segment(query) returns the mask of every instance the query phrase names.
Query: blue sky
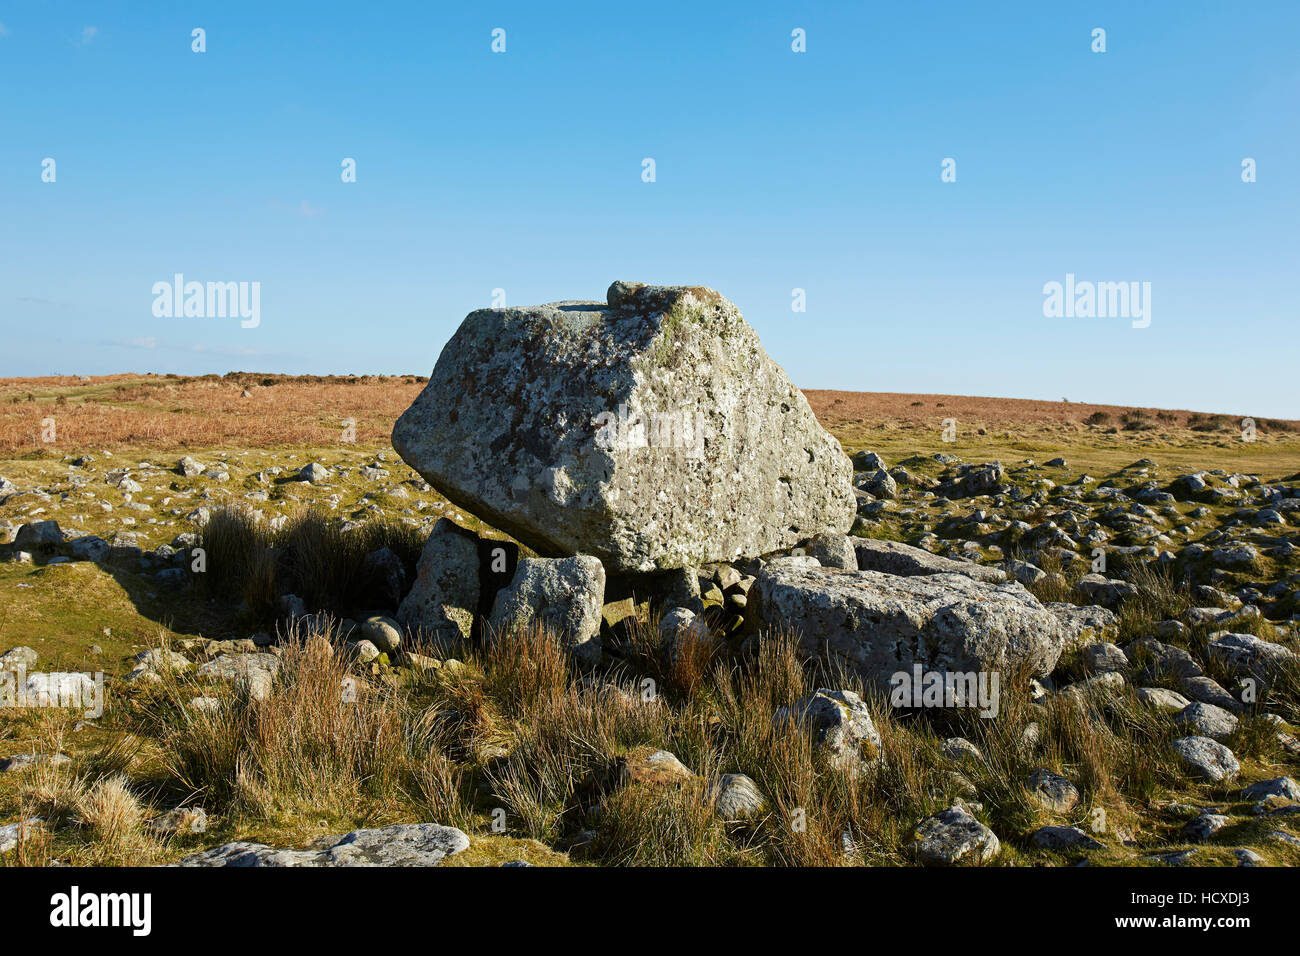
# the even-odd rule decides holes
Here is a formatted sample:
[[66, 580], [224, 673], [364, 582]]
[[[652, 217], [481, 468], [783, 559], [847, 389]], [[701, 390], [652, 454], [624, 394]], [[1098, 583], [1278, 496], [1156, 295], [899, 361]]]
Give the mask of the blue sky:
[[[51, 2], [0, 3], [0, 376], [141, 371], [427, 372], [463, 316], [504, 288], [508, 305], [602, 296], [613, 279], [714, 286], [740, 306], [770, 352], [802, 387], [1067, 399], [1299, 418], [1300, 4], [1196, 2], [478, 4]], [[1082, 280], [1151, 282], [1151, 326], [1136, 330], [1126, 318], [1044, 318], [1042, 286], [1070, 273]], [[155, 318], [151, 287], [180, 271], [188, 280], [261, 282], [261, 325], [216, 318]], [[357, 160], [357, 183], [340, 182], [343, 158]], [[939, 181], [943, 158], [957, 160], [957, 182]], [[206, 29], [207, 53], [191, 52], [192, 28]], [[1241, 182], [1244, 157], [1256, 159], [1258, 182]], [[806, 289], [807, 312], [791, 311], [791, 289]], [[506, 29], [506, 53], [491, 52], [491, 30]], [[806, 30], [807, 53], [791, 52], [792, 29]], [[1106, 29], [1106, 53], [1091, 52], [1093, 28]], [[56, 159], [56, 182], [41, 182], [43, 158]], [[656, 160], [656, 182], [642, 182], [642, 158]]]

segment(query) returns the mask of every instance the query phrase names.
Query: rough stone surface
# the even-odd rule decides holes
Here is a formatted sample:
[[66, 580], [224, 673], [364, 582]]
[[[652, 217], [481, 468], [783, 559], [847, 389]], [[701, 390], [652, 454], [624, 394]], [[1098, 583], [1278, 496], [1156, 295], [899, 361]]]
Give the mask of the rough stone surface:
[[469, 838], [459, 829], [433, 824], [400, 824], [379, 829], [357, 830], [340, 837], [327, 837], [305, 850], [277, 849], [260, 843], [242, 842], [230, 843], [184, 857], [176, 865], [184, 867], [245, 867], [436, 866], [447, 856], [461, 852], [469, 847]]
[[1092, 850], [1104, 848], [1102, 844], [1077, 827], [1049, 825], [1039, 829], [1031, 835], [1031, 842], [1038, 847], [1051, 850], [1072, 849], [1087, 849]]
[[1300, 786], [1293, 778], [1284, 776], [1255, 783], [1244, 787], [1241, 794], [1244, 799], [1258, 800], [1271, 796], [1276, 796], [1295, 801], [1300, 801]]
[[1164, 688], [1143, 687], [1137, 689], [1135, 693], [1140, 702], [1157, 710], [1174, 713], [1184, 710], [1190, 703], [1186, 697], [1174, 691]]
[[855, 571], [858, 569], [854, 543], [857, 539], [840, 534], [826, 533], [815, 536], [802, 546], [804, 553], [813, 557], [823, 566]]
[[1000, 852], [1000, 843], [995, 834], [962, 807], [954, 806], [922, 822], [916, 829], [913, 849], [923, 863], [949, 865], [969, 859], [981, 863], [990, 860]]
[[852, 691], [821, 689], [788, 707], [781, 707], [774, 714], [773, 721], [776, 726], [792, 722], [811, 731], [815, 746], [826, 749], [835, 759], [856, 763], [861, 760], [875, 762], [882, 758], [882, 740], [861, 697]]
[[1045, 769], [1036, 769], [1027, 780], [1030, 797], [1046, 809], [1061, 813], [1068, 813], [1078, 805], [1080, 798], [1079, 791], [1068, 779]]
[[1112, 611], [1096, 605], [1076, 605], [1066, 602], [1052, 602], [1045, 605], [1046, 609], [1056, 616], [1062, 627], [1065, 635], [1065, 646], [1070, 649], [1083, 643], [1101, 640], [1116, 629], [1118, 620]]
[[9, 824], [0, 825], [0, 854], [6, 853], [16, 848], [20, 839], [27, 839], [35, 828], [39, 827], [43, 822], [42, 818], [33, 817]]
[[37, 665], [39, 657], [37, 652], [30, 647], [19, 646], [11, 649], [0, 655], [0, 670], [14, 671], [21, 670], [27, 672], [33, 671]]
[[1267, 678], [1280, 667], [1296, 659], [1295, 652], [1284, 646], [1264, 640], [1253, 635], [1221, 632], [1212, 635], [1206, 648], [1210, 656], [1222, 661], [1238, 676], [1253, 676]]
[[678, 787], [693, 779], [695, 775], [670, 751], [639, 748], [618, 759], [616, 766], [616, 774], [621, 785], [639, 785], [651, 787]]
[[264, 700], [271, 694], [274, 678], [280, 668], [280, 660], [275, 655], [266, 653], [222, 655], [200, 666], [197, 672], [198, 677], [228, 681], [243, 689], [252, 699]]
[[1018, 583], [986, 584], [955, 573], [900, 577], [873, 571], [850, 572], [804, 566], [791, 561], [773, 561], [760, 571], [750, 595], [763, 625], [799, 634], [807, 652], [841, 659], [886, 692], [892, 675], [920, 664], [925, 671], [970, 672], [1012, 670], [1024, 664], [1036, 675], [1049, 674], [1060, 656], [1064, 638], [1059, 620]]
[[469, 314], [440, 355], [427, 387], [397, 422], [391, 439], [400, 455], [447, 498], [545, 555], [592, 554], [613, 573], [671, 569], [785, 550], [821, 532], [846, 533], [855, 514], [851, 464], [836, 440], [818, 424], [805, 398], [767, 354], [735, 306], [713, 290], [697, 287], [656, 287], [620, 282], [610, 286], [606, 302], [564, 302], [525, 308], [485, 309]]
[[745, 774], [721, 774], [713, 783], [707, 794], [720, 818], [729, 822], [740, 821], [767, 811], [769, 803], [754, 781]]
[[1240, 765], [1231, 750], [1211, 738], [1203, 736], [1190, 736], [1175, 740], [1172, 744], [1174, 750], [1193, 775], [1217, 782], [1234, 775], [1240, 770]]
[[853, 537], [851, 541], [857, 558], [857, 569], [882, 572], [888, 574], [904, 576], [930, 575], [944, 573], [962, 574], [975, 580], [990, 583], [1000, 583], [1007, 580], [1006, 572], [999, 569], [939, 556], [919, 548], [899, 542]]
[[520, 561], [511, 584], [497, 593], [490, 617], [490, 629], [497, 634], [507, 630], [524, 631], [535, 626], [546, 627], [558, 636], [562, 646], [581, 663], [597, 663], [601, 654], [600, 628], [605, 586], [605, 572], [599, 561], [588, 554], [562, 559], [527, 558]]
[[444, 518], [438, 520], [426, 542], [417, 566], [416, 579], [397, 612], [397, 621], [421, 637], [438, 643], [470, 639], [481, 591], [477, 536]]
[[1233, 734], [1237, 728], [1238, 720], [1231, 712], [1217, 706], [1200, 702], [1192, 702], [1175, 716], [1175, 723], [1189, 732], [1221, 741], [1225, 740]]
[[398, 623], [386, 617], [376, 615], [369, 617], [359, 623], [360, 638], [371, 641], [381, 653], [392, 655], [398, 651], [401, 645], [401, 632]]

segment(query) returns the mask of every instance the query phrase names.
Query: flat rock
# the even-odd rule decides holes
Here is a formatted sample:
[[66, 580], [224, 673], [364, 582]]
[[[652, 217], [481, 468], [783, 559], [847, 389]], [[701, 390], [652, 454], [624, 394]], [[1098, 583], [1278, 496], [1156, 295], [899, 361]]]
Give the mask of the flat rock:
[[1184, 696], [1166, 688], [1142, 687], [1136, 690], [1136, 695], [1139, 701], [1148, 706], [1160, 711], [1176, 713], [1185, 709], [1191, 702]]
[[357, 830], [340, 837], [327, 837], [305, 850], [277, 849], [263, 844], [244, 841], [226, 844], [184, 857], [175, 865], [185, 867], [316, 867], [371, 866], [413, 867], [438, 865], [446, 857], [463, 851], [469, 847], [469, 839], [460, 829], [432, 824], [400, 824], [379, 829]]
[[850, 537], [850, 541], [856, 554], [858, 570], [873, 571], [902, 576], [914, 576], [947, 573], [961, 574], [977, 581], [996, 584], [1008, 580], [1006, 572], [996, 568], [982, 566], [973, 562], [957, 560], [936, 555], [917, 547], [898, 542], [857, 537]]
[[759, 571], [749, 598], [761, 625], [799, 635], [805, 651], [842, 660], [883, 691], [888, 691], [892, 675], [920, 666], [926, 671], [971, 673], [1014, 670], [1023, 665], [1036, 675], [1049, 674], [1061, 654], [1064, 637], [1059, 621], [1018, 583], [987, 584], [956, 573], [903, 577], [872, 571], [849, 572], [803, 565], [789, 560], [772, 562]]

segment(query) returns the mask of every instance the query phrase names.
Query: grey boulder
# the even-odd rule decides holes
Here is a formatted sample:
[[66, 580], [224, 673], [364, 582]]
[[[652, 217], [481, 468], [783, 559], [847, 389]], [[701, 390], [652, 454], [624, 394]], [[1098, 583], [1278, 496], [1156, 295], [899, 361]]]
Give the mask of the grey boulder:
[[806, 652], [844, 661], [882, 691], [889, 692], [891, 678], [900, 672], [911, 674], [916, 664], [926, 671], [946, 673], [998, 672], [1026, 667], [1034, 677], [1050, 673], [1061, 654], [1064, 637], [1059, 620], [1018, 583], [986, 584], [957, 573], [902, 577], [871, 571], [849, 572], [775, 560], [759, 571], [750, 594], [760, 625], [798, 634]]
[[477, 536], [444, 518], [438, 520], [426, 542], [417, 566], [416, 579], [397, 611], [397, 620], [413, 633], [440, 644], [470, 639], [481, 591]]
[[605, 586], [605, 571], [597, 559], [587, 554], [563, 559], [529, 558], [520, 560], [512, 581], [496, 595], [489, 622], [493, 635], [508, 631], [525, 632], [534, 627], [542, 627], [557, 636], [562, 647], [580, 663], [593, 664], [600, 660], [601, 650], [600, 628]]
[[980, 863], [990, 860], [1000, 852], [1000, 843], [996, 835], [961, 806], [954, 806], [922, 822], [916, 829], [913, 850], [924, 864], [949, 865], [966, 861]]
[[395, 424], [392, 443], [403, 459], [447, 498], [546, 556], [593, 555], [612, 573], [664, 570], [757, 556], [791, 547], [823, 531], [846, 533], [855, 513], [851, 464], [837, 441], [818, 424], [806, 399], [764, 350], [736, 307], [712, 289], [615, 282], [604, 302], [562, 302], [530, 307], [479, 310], [468, 315], [440, 355], [426, 388]]
[[1172, 741], [1173, 750], [1191, 772], [1195, 776], [1218, 782], [1239, 772], [1240, 766], [1234, 754], [1227, 747], [1208, 737], [1202, 736], [1189, 736]]

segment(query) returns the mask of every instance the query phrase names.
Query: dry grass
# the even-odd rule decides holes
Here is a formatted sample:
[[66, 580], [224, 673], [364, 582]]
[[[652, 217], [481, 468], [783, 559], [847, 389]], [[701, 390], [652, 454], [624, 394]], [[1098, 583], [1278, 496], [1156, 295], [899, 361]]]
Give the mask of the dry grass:
[[250, 506], [241, 503], [216, 509], [201, 532], [200, 545], [206, 552], [207, 569], [200, 577], [201, 584], [213, 595], [243, 601], [248, 617], [261, 623], [274, 619], [276, 597], [287, 592], [299, 595], [310, 609], [342, 615], [359, 605], [368, 583], [362, 573], [364, 556], [383, 547], [390, 548], [408, 568], [414, 568], [424, 543], [418, 530], [395, 520], [369, 521], [356, 530], [346, 531], [321, 507], [303, 507], [294, 512], [282, 526], [273, 530]]
[[[410, 405], [425, 383], [417, 376], [301, 377], [233, 373], [203, 377], [117, 375], [95, 377], [85, 382], [71, 377], [0, 380], [0, 454], [16, 456], [34, 452], [60, 454], [75, 450], [131, 448], [152, 449], [210, 448], [228, 444], [246, 448], [288, 445], [327, 445], [339, 442], [350, 419], [357, 442], [364, 445], [387, 440], [393, 421]], [[51, 418], [56, 422], [56, 442], [42, 441], [42, 421]]]

